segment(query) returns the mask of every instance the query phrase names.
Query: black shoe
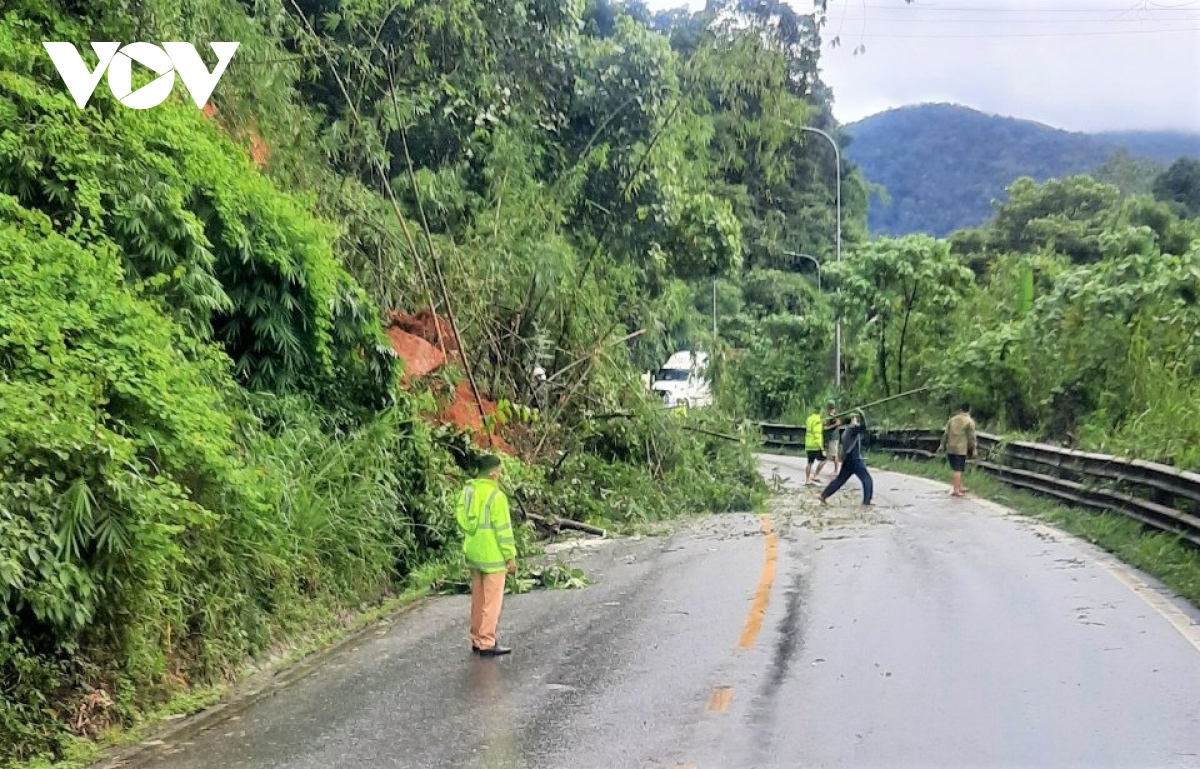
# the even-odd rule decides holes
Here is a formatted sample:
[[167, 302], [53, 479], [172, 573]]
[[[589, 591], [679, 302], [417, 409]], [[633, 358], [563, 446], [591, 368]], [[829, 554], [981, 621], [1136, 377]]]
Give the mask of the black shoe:
[[472, 653], [478, 654], [481, 650], [480, 648], [472, 644], [471, 649]]
[[497, 657], [511, 654], [512, 650], [511, 648], [503, 647], [497, 645], [491, 648], [478, 650], [478, 654], [482, 657]]

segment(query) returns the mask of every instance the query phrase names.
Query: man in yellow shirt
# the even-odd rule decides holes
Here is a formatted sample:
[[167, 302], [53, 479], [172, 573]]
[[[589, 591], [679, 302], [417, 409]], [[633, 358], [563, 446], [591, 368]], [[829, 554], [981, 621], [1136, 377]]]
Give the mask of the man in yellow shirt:
[[472, 592], [470, 637], [473, 651], [488, 658], [509, 654], [513, 650], [498, 645], [496, 636], [503, 600], [506, 573], [515, 575], [517, 570], [515, 542], [507, 496], [499, 489], [498, 480], [501, 470], [500, 458], [487, 454], [480, 462], [476, 478], [468, 482], [460, 495], [456, 515], [457, 524], [464, 537], [463, 551], [472, 577]]
[[[805, 435], [805, 446], [807, 461], [805, 486], [813, 485], [824, 467], [827, 459], [824, 450], [824, 429], [823, 420], [818, 406], [814, 405], [812, 413], [806, 420]], [[813, 467], [815, 463], [819, 463], [814, 473]]]
[[963, 497], [966, 492], [962, 484], [962, 476], [968, 457], [974, 458], [977, 454], [977, 444], [975, 424], [970, 414], [970, 405], [965, 403], [959, 407], [958, 412], [950, 418], [945, 427], [939, 450], [945, 451], [953, 474], [953, 484], [952, 496]]

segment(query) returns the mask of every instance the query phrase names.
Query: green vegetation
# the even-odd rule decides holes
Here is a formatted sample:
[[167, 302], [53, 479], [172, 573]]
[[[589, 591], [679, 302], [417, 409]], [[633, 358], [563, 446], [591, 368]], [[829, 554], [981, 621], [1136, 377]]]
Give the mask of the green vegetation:
[[[1122, 561], [1142, 570], [1160, 580], [1170, 589], [1196, 606], [1200, 606], [1200, 551], [1178, 537], [1162, 532], [1148, 530], [1139, 523], [1125, 516], [1090, 511], [1057, 503], [1051, 499], [1016, 489], [979, 471], [969, 471], [966, 482], [972, 493], [1043, 521], [1111, 552]], [[879, 456], [871, 461], [880, 468], [950, 483], [951, 472], [944, 462], [926, 462]]]
[[1099, 450], [1133, 455], [1188, 467], [1200, 465], [1196, 439], [1200, 419], [1193, 384], [1200, 361], [1197, 277], [1200, 273], [1200, 228], [1197, 221], [1176, 218], [1165, 205], [1141, 196], [1120, 201], [1114, 191], [1080, 176], [1040, 186], [1018, 181], [991, 226], [951, 244], [979, 275], [978, 292], [948, 324], [953, 331], [938, 345], [947, 350], [932, 381], [946, 391], [954, 390], [978, 405], [980, 416], [1001, 428]]
[[[474, 450], [456, 428], [430, 426], [460, 384], [506, 406], [486, 418], [515, 449], [506, 471], [519, 512], [569, 517], [635, 531], [678, 513], [755, 508], [766, 493], [746, 444], [727, 440], [732, 418], [789, 407], [794, 389], [821, 386], [821, 364], [789, 381], [796, 361], [828, 359], [833, 310], [784, 252], [798, 249], [829, 260], [834, 252], [834, 157], [821, 139], [796, 129], [809, 124], [837, 133], [818, 68], [824, 3], [806, 15], [781, 2], [718, 1], [700, 14], [660, 14], [603, 0], [378, 3], [373, 0], [150, 0], [146, 2], [15, 0], [0, 10], [0, 537], [0, 764], [80, 757], [79, 740], [136, 728], [166, 703], [213, 696], [248, 663], [326, 638], [367, 607], [453, 582], [460, 567], [449, 508]], [[179, 93], [151, 111], [125, 109], [101, 83], [86, 110], [77, 109], [40, 43], [71, 40], [93, 67], [87, 40], [171, 40], [242, 43], [205, 113]], [[663, 411], [637, 378], [679, 348], [711, 350], [723, 408], [683, 415]], [[402, 368], [381, 331], [387, 313], [429, 310], [452, 327], [440, 340], [453, 359], [429, 381], [400, 384]], [[851, 166], [844, 167], [847, 245], [865, 239], [866, 185]], [[525, 569], [518, 586], [578, 586], [585, 579], [565, 565]], [[712, 336], [708, 301], [716, 284], [725, 331]], [[757, 387], [757, 371], [771, 371], [772, 393]]]
[[827, 271], [830, 282], [841, 288], [847, 338], [846, 371], [852, 400], [863, 402], [918, 387], [933, 389], [923, 403], [897, 402], [876, 413], [877, 423], [937, 425], [955, 401], [969, 400], [979, 421], [992, 431], [1150, 459], [1189, 468], [1200, 466], [1200, 393], [1194, 386], [1200, 365], [1200, 220], [1180, 218], [1169, 205], [1146, 196], [1122, 198], [1117, 188], [1080, 175], [1038, 184], [1027, 178], [1016, 180], [991, 221], [982, 228], [957, 232], [946, 242], [919, 236], [878, 240]]
[[1119, 187], [1124, 194], [1148, 194], [1164, 168], [1181, 157], [1200, 158], [1200, 135], [1169, 132], [1136, 132], [1092, 134], [1072, 133], [1030, 121], [985, 114], [958, 105], [928, 104], [894, 109], [867, 118], [845, 128], [853, 140], [846, 151], [870, 183], [882, 186], [886, 192], [871, 201], [869, 222], [872, 234], [894, 236], [921, 232], [943, 237], [957, 230], [983, 225], [994, 211], [994, 201], [1003, 200], [1005, 188], [1025, 175], [1039, 181], [1086, 173]]
[[1152, 190], [1156, 198], [1173, 205], [1182, 216], [1200, 216], [1200, 158], [1181, 158], [1176, 161], [1163, 173], [1155, 179]]
[[[1164, 187], [1165, 204], [1087, 179], [1017, 184], [991, 224], [944, 241], [923, 237], [867, 242], [867, 183], [852, 165], [844, 166], [844, 262], [835, 266], [835, 159], [827, 142], [800, 127], [825, 129], [844, 143], [818, 70], [825, 2], [803, 14], [781, 0], [718, 0], [699, 13], [659, 13], [606, 0], [414, 0], [400, 4], [365, 0], [97, 0], [12, 0], [0, 12], [0, 581], [0, 763], [62, 760], [84, 739], [135, 725], [165, 703], [234, 681], [245, 664], [345, 627], [347, 617], [398, 596], [452, 585], [460, 569], [450, 507], [476, 447], [454, 426], [431, 426], [460, 386], [503, 405], [487, 417], [514, 450], [505, 470], [518, 513], [562, 516], [635, 531], [678, 513], [755, 508], [766, 493], [746, 444], [724, 438], [748, 418], [795, 418], [830, 389], [835, 317], [846, 319], [846, 400], [933, 385], [932, 411], [966, 392], [989, 423], [1195, 464], [1199, 249], [1184, 183]], [[151, 111], [127, 110], [101, 84], [86, 110], [77, 109], [40, 44], [43, 40], [165, 40], [242, 42], [206, 114], [179, 93]], [[679, 348], [709, 351], [719, 407], [684, 415], [665, 411], [638, 379]], [[385, 317], [430, 311], [448, 323], [437, 341], [451, 361], [426, 381], [400, 383], [403, 367], [381, 332]], [[582, 576], [555, 566], [524, 571], [520, 585], [578, 586]], [[1137, 168], [1114, 171], [1132, 191], [1146, 185]], [[793, 251], [822, 261], [822, 291], [811, 264]]]

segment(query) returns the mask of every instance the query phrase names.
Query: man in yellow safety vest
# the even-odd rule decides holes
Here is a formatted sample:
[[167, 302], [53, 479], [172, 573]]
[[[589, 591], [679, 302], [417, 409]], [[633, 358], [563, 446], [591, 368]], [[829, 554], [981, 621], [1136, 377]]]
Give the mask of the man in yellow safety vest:
[[515, 575], [517, 570], [515, 542], [507, 496], [499, 489], [498, 480], [501, 469], [500, 458], [487, 454], [480, 462], [476, 478], [467, 483], [459, 499], [456, 516], [458, 526], [464, 537], [463, 550], [471, 575], [471, 616], [470, 637], [473, 651], [485, 657], [495, 657], [509, 654], [513, 650], [497, 645], [496, 633], [502, 607], [506, 573]]

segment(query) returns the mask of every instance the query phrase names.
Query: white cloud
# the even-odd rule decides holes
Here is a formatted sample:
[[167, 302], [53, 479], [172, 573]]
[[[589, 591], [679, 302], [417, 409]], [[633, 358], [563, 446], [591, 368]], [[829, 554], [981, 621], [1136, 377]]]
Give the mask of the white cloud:
[[[842, 46], [823, 50], [822, 70], [835, 95], [835, 115], [847, 123], [890, 107], [930, 101], [952, 101], [986, 111], [1034, 120], [1071, 130], [1172, 129], [1200, 131], [1200, 0], [981, 0], [925, 0], [906, 6], [902, 0], [831, 0], [827, 39], [840, 34]], [[652, 8], [677, 7], [681, 2], [649, 0]], [[866, 45], [866, 53], [855, 57], [852, 52], [858, 44]], [[807, 0], [795, 0], [796, 7], [808, 10]]]

